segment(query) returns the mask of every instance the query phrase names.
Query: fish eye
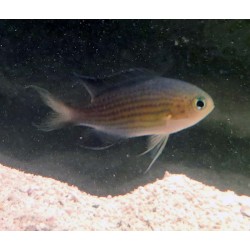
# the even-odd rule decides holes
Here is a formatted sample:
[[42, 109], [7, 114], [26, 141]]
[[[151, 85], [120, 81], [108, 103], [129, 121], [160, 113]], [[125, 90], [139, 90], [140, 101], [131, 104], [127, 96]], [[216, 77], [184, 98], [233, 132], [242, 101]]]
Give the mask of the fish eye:
[[205, 104], [205, 99], [201, 97], [199, 97], [195, 99], [195, 105], [196, 109], [201, 110], [205, 107], [206, 103]]

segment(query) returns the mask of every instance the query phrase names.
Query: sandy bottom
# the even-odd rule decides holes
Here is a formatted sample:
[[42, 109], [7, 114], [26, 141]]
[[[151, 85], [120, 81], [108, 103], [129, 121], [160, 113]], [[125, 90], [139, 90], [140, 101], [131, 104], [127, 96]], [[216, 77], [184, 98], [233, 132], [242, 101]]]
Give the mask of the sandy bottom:
[[0, 165], [0, 182], [1, 186], [0, 197], [0, 230], [250, 230], [250, 197], [237, 195], [231, 191], [222, 192], [212, 186], [205, 185], [182, 174], [170, 174], [166, 172], [163, 178], [149, 184], [140, 187], [125, 195], [101, 197], [91, 195], [81, 191], [77, 188], [52, 179], [26, 173]]

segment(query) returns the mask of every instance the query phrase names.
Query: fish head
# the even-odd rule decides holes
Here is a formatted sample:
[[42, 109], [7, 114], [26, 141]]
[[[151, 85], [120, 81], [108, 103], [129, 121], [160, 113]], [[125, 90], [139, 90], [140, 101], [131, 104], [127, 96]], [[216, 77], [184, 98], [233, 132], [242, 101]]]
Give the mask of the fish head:
[[185, 85], [181, 86], [181, 89], [175, 93], [175, 97], [173, 100], [173, 106], [172, 104], [169, 118], [167, 124], [168, 129], [173, 133], [184, 129], [190, 127], [194, 125], [206, 117], [210, 113], [211, 113], [214, 108], [214, 104], [213, 100], [210, 95], [201, 89], [191, 84], [186, 83]]

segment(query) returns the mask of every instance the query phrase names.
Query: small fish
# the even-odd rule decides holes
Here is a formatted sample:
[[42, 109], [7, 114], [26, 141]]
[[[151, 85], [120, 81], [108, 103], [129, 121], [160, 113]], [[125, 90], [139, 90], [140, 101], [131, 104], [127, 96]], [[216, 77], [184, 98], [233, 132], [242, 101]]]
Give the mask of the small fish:
[[170, 79], [156, 75], [146, 70], [140, 69], [131, 69], [103, 78], [96, 78], [78, 75], [91, 98], [91, 102], [87, 106], [77, 108], [67, 105], [62, 101], [55, 97], [46, 90], [36, 86], [30, 86], [38, 92], [46, 105], [47, 105], [54, 111], [46, 121], [38, 127], [42, 130], [49, 131], [60, 128], [67, 124], [86, 126], [110, 135], [114, 135], [123, 138], [127, 138], [143, 136], [149, 136], [148, 143], [148, 148], [143, 154], [150, 152], [154, 152], [154, 158], [144, 173], [148, 171], [162, 152], [167, 142], [169, 135], [194, 125], [207, 116], [214, 108], [214, 104], [212, 98], [205, 92], [199, 88], [189, 83], [180, 80]]

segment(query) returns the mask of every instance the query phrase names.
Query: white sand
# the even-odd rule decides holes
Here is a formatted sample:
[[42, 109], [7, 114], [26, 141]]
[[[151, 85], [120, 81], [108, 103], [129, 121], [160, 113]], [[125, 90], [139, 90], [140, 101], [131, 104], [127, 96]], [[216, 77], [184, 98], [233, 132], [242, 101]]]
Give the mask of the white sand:
[[0, 165], [0, 182], [1, 186], [0, 197], [0, 230], [250, 230], [250, 197], [236, 195], [233, 191], [222, 192], [211, 186], [207, 186], [182, 175], [171, 175], [167, 171], [163, 179], [136, 189], [132, 192], [125, 195], [102, 197], [93, 196], [81, 191], [76, 188], [52, 179], [25, 173]]

